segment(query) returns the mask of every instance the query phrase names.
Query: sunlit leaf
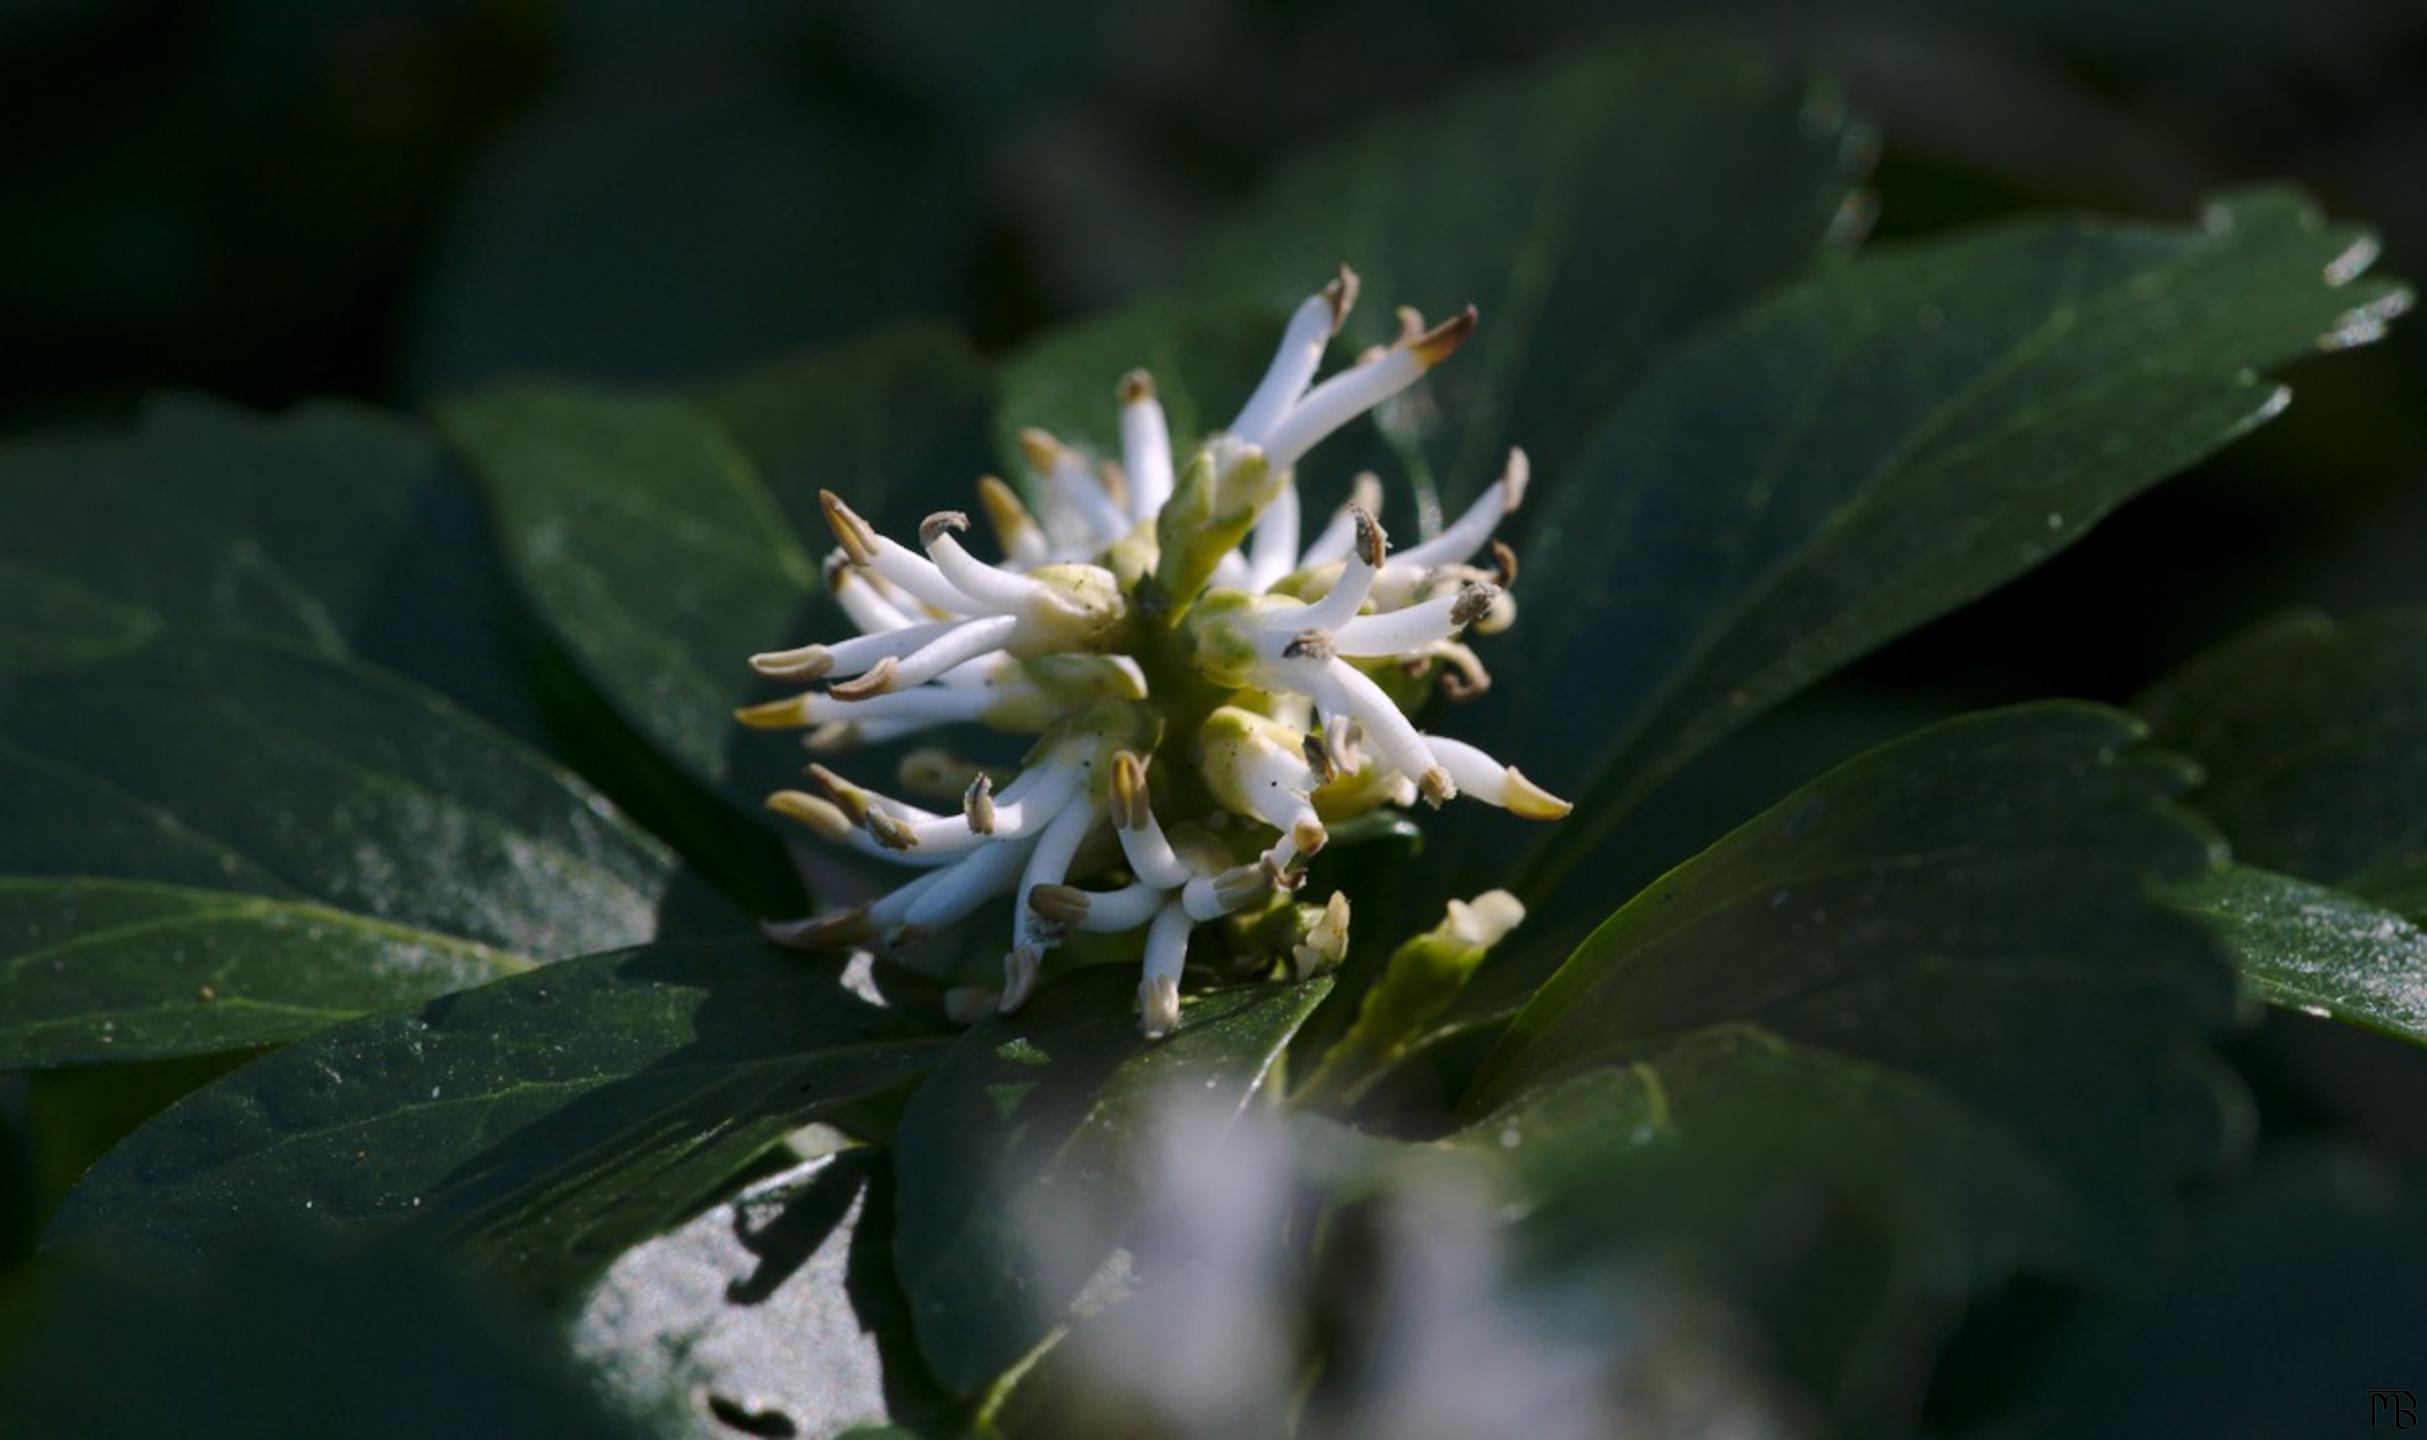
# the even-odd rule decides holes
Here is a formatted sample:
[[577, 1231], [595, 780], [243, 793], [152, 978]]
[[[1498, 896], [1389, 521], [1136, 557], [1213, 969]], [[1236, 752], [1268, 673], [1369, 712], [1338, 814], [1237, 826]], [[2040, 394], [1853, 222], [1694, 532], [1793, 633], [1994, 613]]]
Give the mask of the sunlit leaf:
[[2251, 988], [2271, 1003], [2348, 1022], [2419, 1044], [2427, 1044], [2427, 932], [2406, 917], [2348, 892], [2250, 867], [2235, 866], [2216, 871], [2172, 892], [2171, 899], [2215, 928], [2232, 947]]

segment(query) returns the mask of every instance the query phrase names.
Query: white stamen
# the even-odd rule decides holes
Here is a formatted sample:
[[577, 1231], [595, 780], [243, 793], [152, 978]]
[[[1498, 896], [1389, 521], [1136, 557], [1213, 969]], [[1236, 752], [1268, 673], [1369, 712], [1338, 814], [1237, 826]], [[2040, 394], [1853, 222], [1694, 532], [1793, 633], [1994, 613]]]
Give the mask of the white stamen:
[[1044, 588], [1036, 580], [981, 561], [968, 553], [951, 530], [953, 520], [965, 526], [966, 518], [953, 511], [929, 517], [922, 527], [922, 541], [930, 559], [950, 584], [989, 611], [1019, 615], [1040, 603]]
[[1147, 924], [1170, 896], [1170, 890], [1139, 882], [1108, 892], [1086, 892], [1087, 912], [1074, 926], [1077, 930], [1094, 933], [1123, 933]]
[[1384, 763], [1423, 786], [1427, 775], [1439, 776], [1434, 785], [1449, 781], [1420, 733], [1377, 684], [1348, 662], [1335, 658], [1328, 660], [1288, 660], [1271, 667], [1278, 682], [1309, 694], [1328, 717], [1346, 713], [1357, 722]]
[[1360, 508], [1377, 518], [1382, 510], [1383, 491], [1379, 479], [1370, 472], [1361, 472], [1353, 479], [1350, 500], [1335, 510], [1323, 529], [1307, 547], [1299, 562], [1299, 569], [1310, 569], [1344, 559], [1354, 547], [1357, 532], [1356, 513]]
[[1174, 491], [1175, 474], [1168, 423], [1149, 375], [1139, 370], [1123, 380], [1118, 393], [1123, 461], [1131, 487], [1132, 516], [1141, 521], [1154, 519]]
[[935, 873], [933, 885], [911, 903], [903, 914], [903, 923], [928, 931], [961, 920], [988, 900], [1010, 888], [1036, 842], [1025, 840], [983, 844], [957, 863]]
[[1249, 542], [1249, 574], [1246, 588], [1255, 593], [1267, 589], [1295, 569], [1300, 537], [1300, 502], [1294, 478], [1288, 478], [1258, 519]]
[[1275, 469], [1293, 468], [1303, 454], [1343, 425], [1407, 388], [1463, 341], [1476, 322], [1471, 308], [1426, 334], [1404, 337], [1371, 363], [1360, 364], [1315, 386], [1263, 439], [1269, 464]]
[[1176, 982], [1182, 972], [1188, 935], [1194, 924], [1181, 901], [1174, 899], [1157, 912], [1150, 926], [1143, 955], [1144, 978], [1149, 982], [1160, 980]]
[[1180, 909], [1193, 921], [1207, 921], [1233, 912], [1254, 900], [1270, 893], [1277, 880], [1277, 870], [1260, 864], [1237, 866], [1216, 875], [1196, 877], [1182, 888]]
[[1426, 743], [1457, 786], [1459, 792], [1529, 819], [1550, 820], [1562, 818], [1572, 810], [1571, 804], [1539, 788], [1512, 765], [1505, 766], [1474, 745], [1446, 737], [1426, 735]]
[[1128, 533], [1130, 522], [1090, 468], [1085, 457], [1042, 430], [1032, 429], [1020, 433], [1019, 442], [1031, 467], [1045, 477], [1055, 498], [1078, 519], [1097, 545], [1109, 543]]
[[[1020, 623], [1016, 616], [991, 615], [960, 622], [899, 661], [886, 684], [875, 693], [920, 685], [955, 667], [1002, 648]], [[863, 698], [838, 694], [839, 699]]]
[[848, 566], [838, 551], [830, 565], [842, 560], [841, 573], [833, 576], [832, 589], [839, 606], [864, 635], [899, 629], [916, 623], [914, 617], [902, 611], [873, 584], [866, 574]]
[[1027, 769], [994, 797], [994, 835], [1005, 839], [1039, 832], [1066, 810], [1083, 789], [1083, 773], [1075, 766], [1054, 761]]
[[1014, 922], [1015, 944], [1049, 948], [1054, 940], [1029, 903], [1030, 892], [1040, 885], [1061, 885], [1078, 850], [1098, 818], [1092, 802], [1066, 805], [1044, 828], [1034, 846], [1022, 874]]
[[1293, 313], [1266, 373], [1231, 425], [1229, 433], [1246, 443], [1259, 443], [1291, 412], [1313, 379], [1339, 320], [1334, 301], [1327, 292], [1308, 297]]
[[965, 622], [955, 621], [933, 621], [912, 624], [848, 639], [823, 648], [826, 662], [822, 675], [838, 679], [862, 674], [884, 659], [908, 656], [951, 634]]
[[1391, 567], [1406, 566], [1420, 571], [1467, 562], [1490, 540], [1502, 518], [1516, 510], [1522, 502], [1531, 470], [1523, 449], [1512, 449], [1502, 475], [1450, 526], [1430, 540], [1392, 555]]
[[1381, 657], [1408, 654], [1454, 637], [1489, 605], [1492, 593], [1477, 587], [1469, 587], [1399, 610], [1359, 616], [1339, 626], [1334, 633], [1334, 652], [1349, 657]]
[[940, 883], [948, 872], [945, 868], [937, 868], [917, 877], [870, 904], [867, 909], [867, 918], [881, 936], [905, 925], [909, 911]]

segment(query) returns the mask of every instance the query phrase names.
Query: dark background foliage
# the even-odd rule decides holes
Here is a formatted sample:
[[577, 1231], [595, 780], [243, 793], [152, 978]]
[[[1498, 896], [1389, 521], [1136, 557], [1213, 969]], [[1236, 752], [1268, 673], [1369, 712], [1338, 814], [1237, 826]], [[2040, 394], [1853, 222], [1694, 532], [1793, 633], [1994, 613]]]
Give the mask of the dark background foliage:
[[[2288, 176], [2383, 235], [2389, 273], [2427, 274], [2427, 9], [2406, 0], [1986, 0], [1583, 4], [1544, 0], [1131, 0], [790, 4], [769, 0], [327, 0], [16, 0], [0, 18], [0, 435], [127, 418], [147, 393], [189, 388], [272, 409], [331, 394], [416, 409], [466, 386], [528, 372], [639, 382], [690, 382], [901, 317], [946, 318], [997, 354], [1058, 320], [1170, 285], [1191, 230], [1239, 201], [1302, 143], [1632, 26], [1728, 22], [1837, 73], [1884, 134], [1874, 235], [1900, 237], [2049, 206], [2176, 220], [2234, 181]], [[1660, 822], [1707, 839], [1826, 762], [1943, 713], [2053, 694], [2122, 702], [2187, 656], [2293, 603], [2350, 610], [2427, 599], [2427, 334], [2412, 330], [2338, 361], [2282, 420], [2124, 510], [2082, 544], [1984, 602], [1910, 636], [1759, 724], [1704, 764], [1730, 785], [1690, 787]], [[2235, 1045], [2277, 1143], [2355, 1138], [2396, 1163], [2427, 1157], [2427, 1062], [2397, 1043], [2279, 1012]], [[14, 1083], [5, 1094], [0, 1237], [20, 1249], [64, 1182], [124, 1126], [223, 1067], [188, 1062]], [[1958, 1345], [1948, 1392], [1998, 1390], [1994, 1322]], [[2291, 1182], [2221, 1212], [2212, 1247], [2254, 1245]], [[2385, 1287], [2333, 1290], [2342, 1249], [2302, 1273], [2321, 1293], [2390, 1313], [2411, 1298]], [[2051, 1357], [2049, 1372], [2092, 1387], [2134, 1340], [2125, 1319], [2106, 1357]]]

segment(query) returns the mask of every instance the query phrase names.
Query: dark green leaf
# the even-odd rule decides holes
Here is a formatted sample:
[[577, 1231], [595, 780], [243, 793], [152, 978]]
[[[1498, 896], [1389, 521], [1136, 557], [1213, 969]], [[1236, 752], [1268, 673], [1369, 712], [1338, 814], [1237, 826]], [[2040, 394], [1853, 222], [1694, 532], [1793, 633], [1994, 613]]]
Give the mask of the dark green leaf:
[[533, 962], [511, 951], [300, 900], [130, 881], [0, 877], [0, 1063], [21, 1067], [100, 1059], [136, 1059], [266, 1046], [387, 1005], [411, 1003], [530, 968]]
[[2074, 1188], [2054, 1161], [2001, 1121], [1923, 1077], [1820, 1046], [1794, 1043], [1758, 1025], [1719, 1025], [1629, 1048], [1627, 1063], [1594, 1068], [1541, 1086], [1454, 1138], [1454, 1147], [1497, 1168], [1517, 1222], [1506, 1240], [1533, 1272], [1570, 1278], [1606, 1265], [1624, 1273], [1657, 1262], [1680, 1267], [1696, 1287], [1726, 1297], [1764, 1330], [1776, 1363], [1855, 1435], [1901, 1432], [1917, 1401], [1917, 1367], [1965, 1304], [2019, 1268], [2065, 1273], [2104, 1251], [2091, 1215], [2099, 1200]]
[[10, 979], [0, 1006], [0, 1067], [120, 1060], [258, 1045], [308, 1032], [333, 1019], [421, 999], [543, 961], [651, 937], [671, 881], [668, 858], [579, 782], [431, 694], [361, 667], [288, 649], [229, 641], [167, 639], [130, 658], [59, 674], [0, 679], [0, 874], [7, 874], [0, 957]]
[[785, 954], [753, 941], [653, 947], [585, 958], [442, 998], [414, 1014], [374, 1014], [277, 1051], [178, 1102], [109, 1153], [71, 1194], [51, 1229], [52, 1244], [102, 1238], [187, 1250], [225, 1232], [274, 1228], [284, 1233], [353, 1241], [405, 1228], [471, 1242], [475, 1255], [544, 1295], [554, 1295], [670, 1221], [791, 1129], [898, 1084], [930, 1063], [940, 1049], [929, 1004], [890, 1007], [854, 995], [838, 964]]
[[2207, 773], [2207, 782], [2190, 800], [2225, 832], [2240, 862], [2342, 889], [2415, 919], [2427, 917], [2427, 611], [2401, 611], [2339, 623], [2314, 614], [2292, 615], [2222, 646], [2169, 676], [2136, 703], [2159, 741], [2194, 758]]
[[[2219, 200], [2195, 229], [2042, 218], [1872, 254], [1741, 312], [1683, 346], [1615, 412], [1571, 472], [1548, 478], [1531, 527], [1519, 628], [1486, 654], [1500, 682], [1485, 702], [1462, 711], [1457, 733], [1496, 752], [1522, 756], [1533, 777], [1578, 801], [1577, 817], [1533, 845], [1540, 863], [1516, 867], [1534, 897], [1582, 865], [1632, 805], [1691, 756], [1757, 713], [1881, 642], [1995, 587], [2071, 543], [2114, 506], [2278, 411], [2286, 393], [2252, 374], [2327, 345], [2369, 339], [2406, 297], [2389, 283], [2357, 278], [2374, 247], [2361, 231], [2327, 224], [2300, 198], [2272, 191]], [[1442, 834], [1434, 851], [1464, 884], [1508, 873], [1509, 826], [1482, 816]]]
[[2347, 892], [2249, 867], [2236, 866], [2219, 870], [2172, 891], [2170, 899], [2211, 925], [2228, 941], [2253, 989], [2268, 1002], [2362, 1026], [2419, 1044], [2427, 1044], [2427, 933], [2401, 915]]
[[1780, 1046], [1883, 1072], [1936, 1097], [1941, 1113], [1968, 1118], [1991, 1150], [2026, 1155], [2065, 1189], [2084, 1218], [2073, 1259], [2084, 1267], [2143, 1255], [2181, 1177], [2215, 1163], [2230, 1138], [2228, 1095], [2198, 1044], [2233, 1015], [2232, 975], [2200, 929], [2149, 895], [2151, 880], [2190, 881], [2215, 864], [2214, 842], [2168, 802], [2189, 783], [2183, 765], [2132, 749], [2140, 733], [2129, 717], [2092, 707], [2052, 704], [1958, 719], [1872, 752], [1817, 780], [1670, 874], [1613, 915], [1535, 996], [1508, 1031], [1469, 1102], [1479, 1111], [1564, 1075], [1606, 1064], [1648, 1064], [1655, 1090], [1661, 1049], [1712, 1027], [1756, 1027]]
[[170, 1435], [198, 1440], [421, 1440], [433, 1436], [546, 1436], [553, 1440], [621, 1440], [639, 1433], [609, 1414], [565, 1361], [438, 1263], [405, 1253], [343, 1258], [249, 1244], [198, 1258], [192, 1270], [168, 1273], [117, 1254], [47, 1258], [17, 1275], [0, 1308], [0, 1409], [12, 1440], [139, 1440]]
[[442, 422], [490, 493], [510, 567], [553, 635], [624, 720], [696, 779], [751, 803], [798, 768], [794, 746], [738, 728], [731, 711], [763, 691], [745, 663], [752, 652], [803, 643], [835, 630], [840, 614], [824, 601], [817, 558], [833, 544], [816, 505], [819, 488], [836, 489], [874, 519], [916, 524], [895, 500], [935, 494], [934, 475], [945, 469], [964, 498], [983, 464], [984, 375], [961, 344], [931, 331], [913, 329], [813, 355], [730, 382], [694, 401], [551, 383], [503, 385], [446, 406]]
[[1864, 212], [1855, 193], [1869, 162], [1870, 139], [1834, 92], [1732, 44], [1690, 41], [1607, 52], [1395, 118], [1294, 162], [1242, 218], [1213, 232], [1201, 265], [1198, 292], [1287, 310], [1345, 261], [1363, 275], [1365, 301], [1345, 333], [1347, 353], [1394, 335], [1393, 307], [1410, 303], [1440, 316], [1473, 301], [1484, 321], [1464, 352], [1429, 378], [1422, 403], [1396, 406], [1383, 423], [1418, 487], [1455, 507], [1490, 482], [1510, 444], [1526, 446], [1546, 480], [1565, 485], [1580, 445], [1668, 343], [1687, 329], [1802, 270], [1822, 246], [1858, 236]]
[[876, 1151], [850, 1151], [808, 1161], [760, 1182], [621, 1256], [583, 1301], [572, 1339], [575, 1350], [631, 1409], [659, 1419], [657, 1434], [731, 1440], [726, 1416], [748, 1416], [766, 1432], [820, 1440], [891, 1418], [930, 1419], [943, 1399], [923, 1368], [891, 1263], [892, 1192]]
[[[722, 424], [758, 470], [777, 504], [811, 552], [824, 554], [834, 543], [817, 501], [820, 489], [834, 489], [870, 520], [908, 531], [935, 509], [969, 507], [975, 481], [989, 465], [987, 438], [994, 379], [967, 341], [949, 329], [912, 323], [879, 330], [844, 344], [815, 349], [723, 379], [696, 392], [698, 403]], [[1107, 377], [1101, 387], [1109, 398], [1113, 381]]]
[[161, 628], [161, 617], [142, 605], [128, 603], [63, 576], [0, 558], [0, 672], [24, 673], [71, 668], [141, 650]]
[[[2419, 1295], [2427, 1286], [2427, 1202], [2369, 1158], [2347, 1153], [2293, 1151], [2219, 1196], [2161, 1290], [2090, 1314], [2031, 1357], [2022, 1412], [1978, 1432], [2005, 1440], [2122, 1440], [2159, 1434], [2234, 1435], [2388, 1434], [2415, 1427], [2423, 1394], [2415, 1326]], [[2009, 1374], [2016, 1368], [2010, 1351], [1989, 1362]]]
[[746, 688], [748, 654], [780, 645], [818, 582], [817, 567], [750, 461], [709, 417], [687, 401], [550, 382], [529, 382], [495, 388], [444, 406], [441, 421], [488, 491], [511, 570], [544, 621], [594, 683], [630, 722], [696, 775], [721, 781], [736, 734], [730, 710]]
[[987, 1022], [962, 1039], [912, 1099], [895, 1140], [899, 1193], [897, 1261], [925, 1354], [947, 1388], [969, 1395], [1016, 1361], [1080, 1307], [1119, 1287], [1126, 1239], [1148, 1192], [1159, 1115], [1174, 1101], [1238, 1113], [1330, 983], [1224, 989], [1187, 1000], [1181, 1030], [1161, 1043], [1138, 1039], [1133, 1005], [1134, 971], [1111, 967], [1085, 970], [1045, 989], [1018, 1015]]
[[[508, 648], [507, 598], [468, 486], [422, 430], [398, 418], [350, 405], [320, 402], [277, 417], [260, 417], [208, 399], [169, 395], [146, 406], [140, 426], [123, 434], [29, 442], [0, 452], [0, 503], [12, 521], [0, 540], [0, 589], [18, 592], [20, 567], [99, 592], [128, 636], [157, 626], [232, 632], [370, 660], [430, 686], [525, 739], [540, 734], [529, 678]], [[56, 664], [58, 590], [10, 603], [0, 614], [0, 658]]]

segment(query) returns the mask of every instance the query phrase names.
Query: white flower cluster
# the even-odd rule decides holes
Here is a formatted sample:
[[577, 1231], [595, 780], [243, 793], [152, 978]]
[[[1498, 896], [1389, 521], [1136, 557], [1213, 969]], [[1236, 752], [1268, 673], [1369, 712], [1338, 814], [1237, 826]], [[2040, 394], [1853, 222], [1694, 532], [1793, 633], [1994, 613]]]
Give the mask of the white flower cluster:
[[[1233, 421], [1178, 466], [1152, 379], [1136, 371], [1119, 382], [1121, 457], [1097, 461], [1034, 429], [1020, 437], [1040, 501], [1033, 513], [1001, 479], [981, 479], [978, 493], [1005, 558], [989, 564], [962, 545], [969, 517], [949, 510], [925, 518], [914, 550], [881, 535], [830, 491], [821, 500], [838, 543], [826, 575], [857, 637], [751, 657], [763, 676], [826, 686], [738, 712], [753, 727], [807, 729], [812, 751], [892, 740], [961, 721], [1040, 737], [1018, 774], [999, 787], [987, 771], [929, 749], [905, 759], [901, 787], [956, 809], [928, 809], [809, 766], [818, 791], [782, 790], [768, 805], [830, 840], [918, 870], [916, 878], [867, 905], [767, 927], [777, 941], [804, 947], [871, 945], [898, 952], [1006, 891], [1018, 896], [998, 1004], [1007, 1012], [1025, 1000], [1044, 955], [1074, 932], [1144, 931], [1141, 1029], [1158, 1038], [1179, 1024], [1178, 983], [1192, 928], [1212, 919], [1287, 910], [1284, 947], [1301, 971], [1336, 963], [1347, 945], [1347, 905], [1297, 906], [1289, 898], [1334, 826], [1381, 807], [1467, 795], [1532, 819], [1559, 819], [1570, 807], [1472, 745], [1419, 730], [1408, 715], [1436, 683], [1451, 700], [1480, 695], [1489, 677], [1460, 634], [1511, 624], [1515, 557], [1492, 534], [1525, 495], [1523, 452], [1459, 519], [1426, 542], [1393, 554], [1375, 517], [1381, 486], [1367, 474], [1312, 541], [1303, 543], [1295, 463], [1328, 434], [1412, 384], [1472, 332], [1473, 308], [1434, 328], [1402, 309], [1400, 338], [1317, 383], [1321, 359], [1355, 297], [1356, 277], [1345, 269], [1295, 311], [1270, 368]], [[1078, 889], [1073, 877], [1112, 875], [1111, 889]]]

